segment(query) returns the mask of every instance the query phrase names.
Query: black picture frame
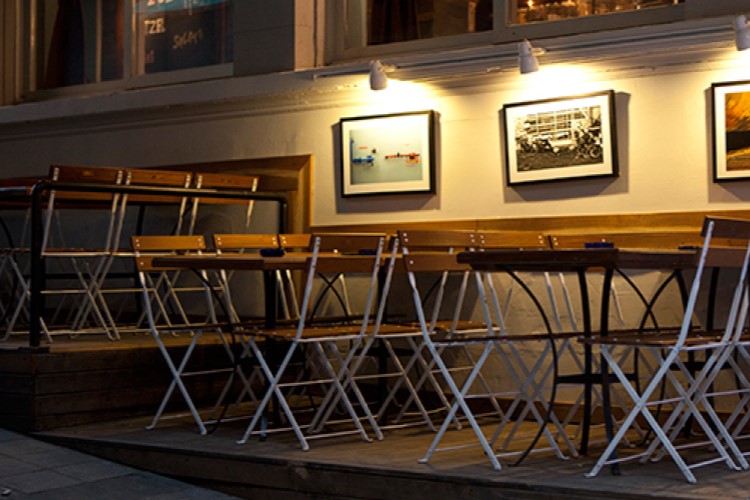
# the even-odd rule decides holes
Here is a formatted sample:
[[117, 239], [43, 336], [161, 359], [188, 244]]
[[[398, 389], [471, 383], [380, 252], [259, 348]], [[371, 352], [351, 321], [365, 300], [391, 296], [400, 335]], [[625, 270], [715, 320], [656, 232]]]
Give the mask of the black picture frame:
[[342, 197], [350, 197], [393, 194], [422, 193], [435, 194], [435, 111], [422, 111], [344, 118], [340, 119], [340, 173]]
[[619, 173], [617, 145], [615, 92], [610, 90], [586, 94], [507, 104], [502, 109], [503, 140], [505, 152], [506, 180], [509, 186], [525, 184], [589, 178], [617, 177]]
[[712, 125], [713, 159], [713, 182], [738, 181], [750, 179], [750, 81], [735, 81], [731, 82], [713, 83], [711, 89]]

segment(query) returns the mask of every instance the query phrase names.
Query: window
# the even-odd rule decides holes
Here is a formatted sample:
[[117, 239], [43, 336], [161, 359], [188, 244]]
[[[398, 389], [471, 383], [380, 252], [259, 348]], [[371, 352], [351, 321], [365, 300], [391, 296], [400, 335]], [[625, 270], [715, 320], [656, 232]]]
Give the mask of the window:
[[231, 4], [230, 0], [138, 0], [136, 13], [137, 33], [138, 74], [144, 74], [226, 63], [232, 61], [232, 27]]
[[124, 21], [123, 0], [39, 0], [36, 5], [36, 38], [39, 42], [37, 56], [38, 88], [51, 88], [119, 79], [123, 78], [123, 33]]
[[367, 0], [366, 20], [368, 45], [374, 45], [393, 42], [446, 36], [492, 30], [492, 0]]
[[333, 30], [338, 30], [333, 46], [333, 59], [346, 59], [406, 52], [486, 45], [496, 43], [516, 42], [525, 39], [544, 38], [682, 21], [688, 18], [725, 15], [735, 13], [738, 0], [726, 0], [727, 3], [706, 5], [706, 0], [343, 0], [334, 12]]
[[518, 0], [511, 6], [510, 24], [520, 24], [599, 15], [658, 7], [681, 3], [685, 0]]
[[126, 79], [134, 76], [222, 64], [232, 61], [232, 0], [35, 0], [29, 12], [34, 35], [30, 39], [35, 59], [33, 89], [48, 89]]

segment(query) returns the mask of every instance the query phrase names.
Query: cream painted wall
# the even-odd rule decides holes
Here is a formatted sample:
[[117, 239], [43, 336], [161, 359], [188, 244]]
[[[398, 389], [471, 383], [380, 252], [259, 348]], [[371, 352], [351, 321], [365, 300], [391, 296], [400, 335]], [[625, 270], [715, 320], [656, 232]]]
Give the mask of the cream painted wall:
[[[716, 184], [711, 181], [709, 90], [712, 82], [750, 79], [750, 56], [735, 52], [729, 39], [718, 42], [713, 34], [704, 47], [696, 45], [680, 55], [656, 42], [643, 42], [608, 55], [586, 49], [564, 49], [542, 56], [542, 72], [520, 77], [509, 60], [499, 72], [472, 71], [464, 75], [438, 71], [412, 79], [393, 80], [390, 89], [378, 93], [368, 90], [363, 76], [335, 76], [316, 70], [222, 80], [170, 87], [121, 91], [111, 95], [72, 98], [0, 108], [0, 176], [43, 174], [51, 162], [132, 166], [202, 162], [310, 153], [314, 155], [312, 222], [317, 225], [479, 218], [750, 208], [750, 182]], [[504, 182], [499, 113], [504, 103], [562, 96], [607, 89], [616, 90], [621, 177], [508, 188]], [[406, 195], [345, 199], [338, 197], [336, 127], [341, 117], [430, 109], [438, 113], [437, 150], [438, 178], [436, 195]]]

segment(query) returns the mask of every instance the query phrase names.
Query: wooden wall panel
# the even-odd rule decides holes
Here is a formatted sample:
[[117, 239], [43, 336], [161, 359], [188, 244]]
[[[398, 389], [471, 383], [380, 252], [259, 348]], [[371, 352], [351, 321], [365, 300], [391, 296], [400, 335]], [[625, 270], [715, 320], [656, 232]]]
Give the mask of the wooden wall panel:
[[592, 231], [614, 232], [627, 230], [654, 231], [660, 228], [687, 230], [699, 230], [706, 215], [750, 219], [750, 210], [724, 210], [705, 212], [682, 212], [639, 214], [609, 214], [582, 216], [565, 216], [522, 218], [473, 219], [449, 221], [435, 221], [400, 223], [364, 224], [352, 224], [344, 226], [312, 226], [313, 231], [353, 231], [394, 232], [398, 229], [442, 229], [535, 231], [548, 233], [583, 232]]

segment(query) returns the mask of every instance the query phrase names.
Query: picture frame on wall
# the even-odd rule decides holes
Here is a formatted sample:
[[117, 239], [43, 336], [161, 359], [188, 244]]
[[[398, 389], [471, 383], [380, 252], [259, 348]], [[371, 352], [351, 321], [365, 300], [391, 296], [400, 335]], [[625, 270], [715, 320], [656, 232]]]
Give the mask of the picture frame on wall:
[[712, 97], [712, 126], [714, 169], [714, 182], [732, 181], [750, 179], [750, 81], [712, 83], [711, 93]]
[[433, 110], [424, 111], [345, 118], [340, 119], [340, 153], [341, 193], [343, 197], [394, 194], [419, 193], [435, 193], [434, 125], [435, 115]]
[[618, 162], [615, 105], [615, 91], [609, 90], [589, 94], [507, 104], [502, 108], [502, 120], [506, 166], [506, 181], [509, 186], [524, 184], [599, 177], [615, 177], [619, 175]]

